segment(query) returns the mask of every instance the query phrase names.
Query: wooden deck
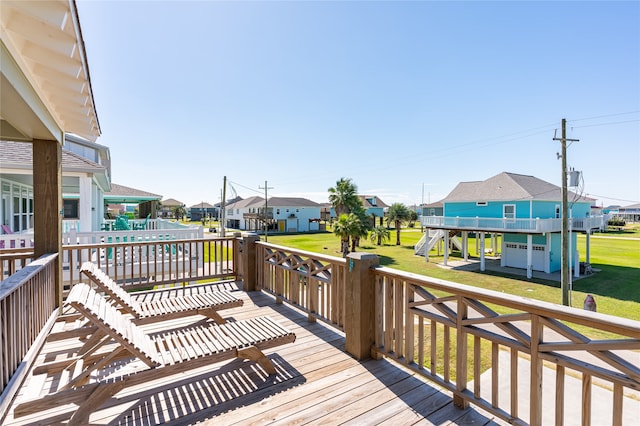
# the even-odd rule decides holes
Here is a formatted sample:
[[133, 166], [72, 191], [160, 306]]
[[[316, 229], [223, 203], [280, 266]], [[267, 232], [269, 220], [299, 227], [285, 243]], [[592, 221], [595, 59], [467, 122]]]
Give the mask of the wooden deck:
[[[474, 407], [463, 410], [454, 407], [449, 393], [389, 360], [358, 362], [344, 352], [345, 339], [342, 333], [321, 323], [309, 323], [305, 315], [286, 305], [278, 305], [270, 295], [258, 292], [248, 294], [238, 290], [237, 295], [244, 300], [244, 306], [221, 312], [226, 319], [242, 319], [267, 315], [296, 334], [296, 342], [264, 351], [276, 366], [278, 375], [269, 377], [256, 363], [237, 359], [154, 380], [139, 386], [124, 389], [92, 413], [91, 424], [134, 425], [214, 423], [227, 425], [300, 424], [356, 424], [360, 425], [383, 424], [397, 425], [420, 424], [507, 424]], [[75, 410], [74, 404], [15, 418], [13, 410], [17, 404], [54, 390], [64, 379], [55, 375], [29, 375], [3, 424], [8, 425], [47, 424], [64, 424]], [[63, 357], [78, 346], [78, 340], [48, 341], [38, 358], [38, 364]], [[113, 366], [113, 376], [141, 368], [140, 362], [129, 361]], [[170, 322], [173, 327], [201, 321], [203, 317], [192, 317]], [[144, 325], [148, 331], [165, 329], [170, 326], [166, 323]], [[53, 331], [70, 328], [78, 324], [58, 322]]]

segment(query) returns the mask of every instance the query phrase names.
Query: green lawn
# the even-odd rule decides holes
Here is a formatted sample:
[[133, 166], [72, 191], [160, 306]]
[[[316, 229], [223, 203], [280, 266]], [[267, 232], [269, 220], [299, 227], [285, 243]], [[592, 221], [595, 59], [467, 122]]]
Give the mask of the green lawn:
[[[594, 294], [600, 312], [636, 320], [640, 320], [640, 233], [639, 228], [633, 228], [632, 232], [597, 234], [591, 237], [591, 264], [598, 272], [589, 277], [573, 282], [572, 300], [575, 307], [581, 307], [585, 296], [589, 293]], [[391, 230], [391, 239], [383, 246], [377, 246], [366, 239], [357, 250], [375, 253], [379, 256], [381, 265], [401, 270], [516, 295], [554, 303], [562, 303], [561, 291], [559, 282], [543, 280], [526, 280], [521, 277], [505, 276], [498, 276], [488, 273], [456, 271], [436, 266], [444, 260], [433, 251], [430, 254], [430, 260], [428, 264], [423, 257], [415, 256], [413, 248], [422, 235], [419, 229], [406, 228], [401, 231], [401, 246], [395, 246], [396, 231]], [[339, 257], [340, 241], [333, 233], [284, 235], [268, 235], [268, 242], [308, 251]], [[578, 240], [582, 261], [585, 255], [585, 235], [580, 235]], [[475, 249], [475, 240], [468, 243], [473, 255]]]

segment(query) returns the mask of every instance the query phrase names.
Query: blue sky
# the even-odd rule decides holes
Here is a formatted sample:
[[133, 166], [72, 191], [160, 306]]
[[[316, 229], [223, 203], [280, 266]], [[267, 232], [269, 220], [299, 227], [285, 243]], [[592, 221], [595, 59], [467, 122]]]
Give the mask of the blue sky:
[[224, 175], [242, 198], [262, 194], [266, 180], [270, 196], [299, 196], [326, 203], [328, 190], [341, 177], [352, 178], [361, 194], [378, 195], [384, 202], [411, 204], [443, 199], [461, 181], [483, 180], [504, 171], [535, 176], [561, 186], [560, 143], [552, 140], [562, 118], [568, 119], [568, 137], [581, 140], [568, 147], [568, 165], [584, 173], [584, 193], [606, 205], [640, 203], [640, 2], [544, 1], [449, 2], [281, 1], [277, 2], [151, 1], [80, 1], [78, 6], [102, 136], [96, 141], [111, 148], [113, 182], [180, 200], [189, 206], [202, 202], [219, 203]]

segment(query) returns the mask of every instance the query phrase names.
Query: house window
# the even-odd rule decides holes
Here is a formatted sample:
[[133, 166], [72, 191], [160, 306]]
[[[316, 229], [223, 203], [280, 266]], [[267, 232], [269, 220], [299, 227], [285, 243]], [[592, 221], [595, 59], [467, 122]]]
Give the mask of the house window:
[[556, 205], [555, 208], [555, 218], [557, 219], [561, 217], [561, 209], [560, 205]]
[[280, 209], [276, 209], [276, 214], [279, 215], [280, 213]]
[[476, 202], [476, 206], [486, 206], [489, 204], [485, 201], [480, 201], [482, 202], [478, 201], [480, 202]]
[[503, 217], [506, 219], [515, 219], [516, 215], [515, 216], [516, 210], [516, 206], [512, 204], [505, 204], [503, 207]]
[[78, 201], [80, 200], [70, 200], [64, 199], [63, 201], [64, 219], [78, 219]]

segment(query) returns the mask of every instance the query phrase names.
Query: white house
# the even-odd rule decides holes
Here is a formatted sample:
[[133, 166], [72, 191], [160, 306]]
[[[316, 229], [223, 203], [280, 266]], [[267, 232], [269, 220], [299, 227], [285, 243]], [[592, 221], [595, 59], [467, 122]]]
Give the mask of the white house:
[[[104, 192], [111, 190], [110, 175], [110, 157], [108, 148], [72, 135], [65, 135], [61, 154], [62, 178], [63, 217], [65, 226], [72, 224], [75, 229], [86, 232], [99, 230], [104, 216]], [[0, 222], [3, 226], [3, 232], [21, 233], [32, 229], [34, 212], [33, 169], [33, 152], [31, 143], [8, 141], [0, 141], [0, 195], [2, 202], [0, 213]]]
[[226, 227], [249, 231], [263, 231], [267, 225], [269, 231], [286, 232], [307, 232], [320, 230], [320, 215], [321, 205], [306, 198], [270, 197], [265, 204], [264, 198], [255, 196], [227, 205], [225, 210], [226, 216]]

